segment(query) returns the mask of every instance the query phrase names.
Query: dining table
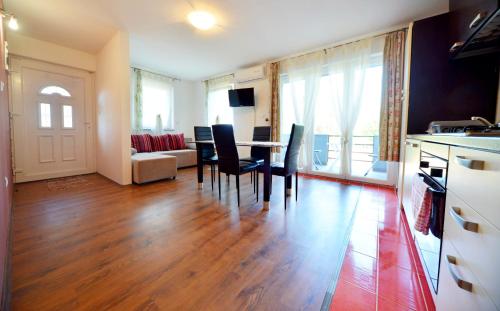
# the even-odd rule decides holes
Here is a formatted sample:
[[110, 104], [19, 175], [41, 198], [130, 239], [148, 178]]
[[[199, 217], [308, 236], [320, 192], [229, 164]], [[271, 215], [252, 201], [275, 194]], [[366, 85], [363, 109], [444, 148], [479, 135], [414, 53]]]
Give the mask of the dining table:
[[[264, 176], [263, 199], [263, 210], [269, 210], [270, 204], [271, 182], [272, 175], [271, 174], [271, 154], [273, 148], [286, 148], [287, 144], [282, 142], [278, 142], [248, 141], [236, 141], [236, 146], [243, 147], [260, 147], [264, 152], [264, 163], [262, 169]], [[213, 140], [204, 140], [200, 141], [192, 141], [196, 144], [197, 156], [197, 173], [198, 189], [203, 189], [203, 172], [202, 149], [202, 144], [215, 144]], [[291, 191], [291, 181], [286, 183], [287, 188], [287, 192]]]

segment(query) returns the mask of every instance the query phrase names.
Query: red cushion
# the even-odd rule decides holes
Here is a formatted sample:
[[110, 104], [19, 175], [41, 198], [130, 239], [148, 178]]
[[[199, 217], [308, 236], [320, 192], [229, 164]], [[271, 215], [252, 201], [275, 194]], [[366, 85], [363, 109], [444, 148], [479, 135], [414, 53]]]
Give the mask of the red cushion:
[[151, 135], [147, 134], [141, 134], [137, 135], [131, 135], [131, 137], [132, 147], [136, 149], [138, 153], [139, 152], [151, 152], [153, 151], [151, 141]]
[[154, 152], [159, 151], [165, 151], [169, 150], [167, 147], [166, 141], [165, 141], [162, 136], [164, 135], [157, 136], [155, 135], [156, 136], [151, 136], [152, 148], [152, 149]]
[[166, 134], [159, 136], [162, 141], [165, 148], [164, 151], [172, 150], [170, 143], [169, 134]]
[[186, 149], [186, 147], [183, 133], [180, 133], [176, 134], [166, 134], [168, 135], [168, 139], [169, 145], [170, 150], [175, 150]]

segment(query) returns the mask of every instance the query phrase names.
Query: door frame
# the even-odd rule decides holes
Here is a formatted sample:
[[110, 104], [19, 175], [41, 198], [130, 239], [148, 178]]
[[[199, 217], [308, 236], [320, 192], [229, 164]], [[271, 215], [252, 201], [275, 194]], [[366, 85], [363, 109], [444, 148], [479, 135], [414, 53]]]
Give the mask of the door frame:
[[72, 171], [71, 175], [88, 174], [96, 172], [96, 127], [94, 79], [94, 75], [87, 71], [70, 67], [45, 62], [11, 54], [9, 57], [9, 85], [11, 92], [9, 92], [9, 110], [11, 123], [12, 161], [14, 180], [17, 183], [43, 179], [47, 179], [68, 176], [67, 171], [62, 171], [46, 174], [41, 178], [37, 175], [31, 175], [23, 176], [23, 168], [16, 164], [16, 154], [23, 154], [25, 148], [24, 143], [17, 144], [23, 133], [16, 133], [14, 122], [16, 118], [23, 116], [24, 111], [20, 111], [15, 107], [24, 107], [22, 87], [22, 69], [27, 68], [45, 72], [52, 74], [56, 74], [76, 78], [81, 78], [84, 82], [84, 117], [86, 149], [85, 161], [86, 165], [86, 169]]

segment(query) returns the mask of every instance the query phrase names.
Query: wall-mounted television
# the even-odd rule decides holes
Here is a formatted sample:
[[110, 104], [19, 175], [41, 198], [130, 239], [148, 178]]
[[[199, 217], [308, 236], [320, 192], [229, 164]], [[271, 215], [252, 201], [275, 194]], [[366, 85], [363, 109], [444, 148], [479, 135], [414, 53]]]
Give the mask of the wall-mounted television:
[[228, 90], [229, 99], [230, 107], [234, 107], [255, 106], [254, 89], [255, 88], [244, 88], [240, 89]]

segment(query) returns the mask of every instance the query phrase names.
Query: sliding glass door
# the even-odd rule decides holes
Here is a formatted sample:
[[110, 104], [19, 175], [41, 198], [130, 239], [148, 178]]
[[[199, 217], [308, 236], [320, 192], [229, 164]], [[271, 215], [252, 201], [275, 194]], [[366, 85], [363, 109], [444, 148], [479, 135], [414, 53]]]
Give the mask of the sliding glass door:
[[342, 134], [339, 122], [335, 122], [340, 118], [338, 106], [332, 104], [332, 98], [339, 96], [341, 91], [330, 86], [336, 83], [342, 83], [342, 75], [330, 76], [332, 75], [325, 75], [321, 78], [315, 112], [314, 137], [312, 171], [334, 175], [338, 177], [345, 177], [342, 167], [344, 150], [346, 146], [345, 139]]
[[351, 177], [381, 180], [387, 180], [387, 162], [378, 160], [379, 146], [379, 130], [381, 102], [382, 80], [382, 65], [371, 66], [366, 71], [364, 91], [362, 95], [362, 106], [353, 132], [351, 158]]
[[375, 64], [365, 70], [361, 98], [361, 106], [351, 134], [342, 134], [339, 121], [342, 116], [336, 102], [331, 100], [332, 97], [342, 97], [342, 84], [338, 87], [331, 86], [345, 83], [340, 76], [322, 76], [316, 107], [315, 116], [313, 162], [312, 171], [324, 174], [350, 179], [362, 179], [387, 180], [387, 163], [378, 160], [380, 111], [382, 82], [382, 65]]
[[378, 50], [370, 53], [361, 60], [344, 56], [337, 62], [325, 63], [318, 79], [312, 80], [318, 84], [313, 105], [314, 109], [312, 118], [307, 118], [307, 109], [303, 107], [304, 103], [308, 103], [306, 91], [307, 83], [311, 83], [311, 79], [289, 81], [286, 74], [281, 75], [281, 126], [282, 140], [287, 141], [291, 124], [295, 122], [304, 124], [306, 128], [311, 128], [312, 143], [308, 144], [305, 136], [303, 170], [310, 173], [354, 180], [383, 183], [388, 183], [390, 169], [387, 162], [378, 160], [379, 146], [379, 130], [382, 88], [382, 51]]

